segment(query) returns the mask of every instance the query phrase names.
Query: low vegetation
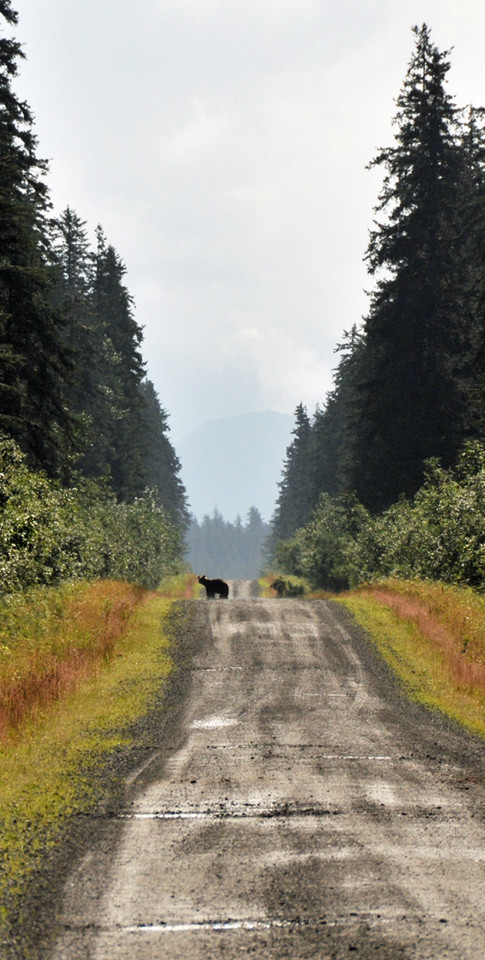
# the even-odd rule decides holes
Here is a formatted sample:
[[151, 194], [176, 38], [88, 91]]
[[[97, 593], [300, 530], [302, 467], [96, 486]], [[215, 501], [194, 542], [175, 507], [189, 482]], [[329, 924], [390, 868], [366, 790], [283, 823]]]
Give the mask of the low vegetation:
[[26, 457], [12, 439], [0, 436], [0, 595], [7, 595], [41, 585], [57, 585], [65, 581], [104, 578], [127, 581], [152, 589], [166, 576], [174, 572], [180, 562], [181, 548], [181, 530], [171, 522], [166, 512], [150, 490], [130, 503], [117, 501], [112, 491], [105, 485], [78, 477], [76, 485], [66, 488], [29, 467]]
[[466, 444], [455, 468], [446, 471], [435, 461], [428, 461], [425, 482], [412, 500], [402, 499], [381, 514], [373, 515], [352, 495], [333, 497], [323, 493], [311, 520], [290, 539], [279, 543], [276, 550], [278, 568], [285, 573], [307, 578], [313, 589], [343, 590], [387, 577], [407, 580], [415, 578], [472, 586], [480, 590], [485, 589], [485, 446], [475, 441]]
[[303, 596], [308, 590], [308, 585], [300, 578], [288, 575], [289, 576], [282, 576], [280, 575], [273, 578], [270, 584], [270, 588], [277, 597], [292, 597]]
[[[121, 583], [103, 582], [38, 591], [10, 607], [10, 619], [2, 638], [11, 654], [3, 659], [0, 681], [0, 699], [3, 711], [0, 756], [0, 928], [8, 938], [12, 923], [19, 922], [26, 892], [76, 816], [94, 807], [117, 784], [105, 781], [115, 756], [126, 754], [136, 746], [135, 721], [146, 715], [161, 696], [173, 668], [171, 639], [174, 599], [192, 594], [194, 577], [185, 576], [168, 580], [159, 590], [150, 592]], [[18, 670], [8, 667], [11, 660]]]
[[275, 596], [274, 592], [271, 587], [271, 584], [274, 579], [274, 575], [266, 573], [262, 573], [258, 580], [259, 591], [259, 595], [264, 598], [270, 598]]
[[472, 589], [430, 582], [390, 580], [365, 586], [337, 597], [338, 602], [345, 606], [375, 642], [381, 654], [404, 684], [409, 694], [434, 709], [438, 709], [481, 736], [485, 736], [485, 598]]
[[133, 615], [146, 598], [148, 591], [112, 580], [66, 585], [58, 589], [38, 588], [25, 595], [17, 594], [0, 601], [0, 740], [4, 742], [29, 718], [42, 712], [48, 704], [73, 690], [81, 678], [96, 675], [101, 665], [111, 660], [117, 643], [126, 631]]

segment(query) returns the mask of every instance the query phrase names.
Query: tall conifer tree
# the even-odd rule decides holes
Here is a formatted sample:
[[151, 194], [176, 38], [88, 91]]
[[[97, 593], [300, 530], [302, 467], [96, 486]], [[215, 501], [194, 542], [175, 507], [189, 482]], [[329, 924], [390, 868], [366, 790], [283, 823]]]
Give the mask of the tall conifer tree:
[[[33, 121], [28, 105], [17, 98], [12, 86], [20, 60], [23, 56], [20, 43], [2, 34], [0, 38], [0, 396], [0, 428], [14, 437], [35, 464], [53, 473], [59, 472], [65, 459], [69, 432], [69, 418], [65, 410], [63, 387], [69, 365], [60, 334], [60, 318], [52, 306], [51, 295], [52, 281], [48, 264], [46, 217], [49, 204], [44, 178], [46, 163], [36, 157], [36, 139], [32, 131]], [[0, 26], [15, 26], [18, 18], [9, 0], [0, 0]]]
[[462, 191], [463, 202], [461, 240], [464, 257], [463, 277], [466, 296], [464, 300], [464, 318], [462, 338], [462, 361], [458, 372], [469, 403], [469, 429], [482, 439], [485, 437], [485, 108], [469, 108], [463, 128], [461, 141], [465, 161]]
[[144, 375], [144, 365], [140, 349], [143, 332], [134, 317], [133, 302], [124, 282], [126, 268], [112, 245], [107, 245], [102, 230], [98, 227], [93, 288], [93, 310], [99, 336], [103, 345], [103, 381], [101, 385], [105, 399], [106, 421], [101, 427], [98, 441], [102, 446], [104, 459], [109, 467], [113, 488], [121, 500], [130, 500], [142, 492], [145, 485], [145, 475], [143, 459], [142, 415], [143, 405], [141, 386]]
[[334, 386], [328, 395], [325, 407], [317, 410], [312, 425], [310, 460], [310, 473], [312, 493], [312, 507], [316, 506], [321, 491], [333, 495], [351, 491], [353, 486], [355, 432], [360, 400], [355, 386], [365, 345], [362, 333], [355, 325], [349, 332], [345, 332], [343, 342], [337, 346], [336, 350], [340, 355], [340, 360], [334, 376]]
[[145, 482], [148, 487], [156, 491], [160, 502], [167, 511], [175, 524], [186, 527], [189, 521], [186, 493], [180, 475], [181, 465], [168, 435], [168, 416], [161, 406], [153, 383], [147, 379], [141, 384], [141, 392], [143, 400], [142, 419]]
[[272, 522], [272, 533], [269, 548], [273, 549], [278, 541], [289, 537], [309, 520], [312, 507], [312, 487], [310, 470], [311, 456], [311, 423], [305, 407], [300, 403], [295, 412], [295, 425], [292, 432], [293, 440], [287, 449], [275, 512]]
[[376, 510], [394, 501], [402, 493], [413, 494], [422, 481], [424, 459], [438, 455], [447, 466], [453, 459], [463, 436], [464, 405], [457, 381], [453, 374], [453, 355], [456, 349], [460, 271], [459, 246], [456, 239], [456, 215], [460, 189], [462, 156], [455, 138], [456, 109], [444, 86], [449, 68], [448, 53], [442, 53], [432, 44], [428, 27], [414, 28], [416, 47], [397, 105], [395, 145], [380, 151], [370, 166], [382, 166], [386, 173], [377, 213], [381, 218], [371, 235], [368, 253], [370, 273], [380, 275], [365, 325], [365, 348], [356, 372], [359, 404], [353, 484], [363, 502]]
[[65, 386], [65, 395], [67, 406], [77, 418], [77, 433], [78, 467], [89, 475], [101, 475], [106, 467], [99, 455], [103, 446], [93, 441], [99, 435], [106, 417], [104, 398], [101, 389], [103, 361], [103, 339], [96, 324], [91, 296], [93, 272], [92, 257], [87, 236], [86, 225], [72, 208], [67, 207], [51, 226], [52, 253], [55, 281], [53, 300], [63, 319], [63, 338], [71, 356], [73, 367], [72, 373]]

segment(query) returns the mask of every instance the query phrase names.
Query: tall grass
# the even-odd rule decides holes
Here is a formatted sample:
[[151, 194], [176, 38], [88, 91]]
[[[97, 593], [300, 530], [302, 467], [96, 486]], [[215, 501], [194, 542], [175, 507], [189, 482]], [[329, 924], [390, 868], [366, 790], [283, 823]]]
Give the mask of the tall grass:
[[399, 618], [414, 622], [422, 635], [441, 653], [456, 686], [469, 691], [485, 689], [485, 599], [470, 590], [446, 587], [440, 584], [413, 582], [402, 583], [396, 581], [383, 588], [375, 587], [370, 592], [379, 603], [383, 603], [397, 614]]
[[479, 735], [485, 736], [485, 598], [471, 589], [430, 582], [389, 580], [382, 583], [365, 586], [338, 597], [338, 601], [348, 608], [373, 639], [384, 657], [414, 697], [446, 713]]
[[38, 588], [26, 594], [15, 595], [0, 601], [0, 740], [5, 741], [27, 718], [74, 689], [81, 678], [96, 672], [101, 664], [112, 656], [117, 640], [122, 636], [135, 610], [149, 593], [142, 588], [110, 581], [97, 581], [90, 583], [78, 583], [56, 588]]
[[[11, 606], [9, 625], [3, 624], [3, 641], [8, 640], [10, 667], [3, 675], [6, 689], [14, 689], [15, 671], [11, 665], [16, 660], [24, 691], [28, 688], [27, 678], [37, 677], [44, 695], [27, 698], [21, 716], [15, 710], [8, 715], [14, 720], [0, 749], [0, 956], [3, 944], [13, 945], [23, 922], [28, 927], [29, 919], [24, 912], [26, 892], [41, 874], [45, 858], [62, 843], [72, 817], [88, 811], [105, 796], [105, 777], [115, 753], [136, 747], [132, 724], [156, 703], [174, 666], [171, 653], [173, 599], [192, 595], [194, 577], [171, 578], [159, 591], [147, 592], [122, 584], [104, 582], [51, 589], [30, 595], [28, 603]], [[42, 685], [42, 678], [56, 669], [63, 682]], [[35, 656], [36, 643], [44, 654]]]

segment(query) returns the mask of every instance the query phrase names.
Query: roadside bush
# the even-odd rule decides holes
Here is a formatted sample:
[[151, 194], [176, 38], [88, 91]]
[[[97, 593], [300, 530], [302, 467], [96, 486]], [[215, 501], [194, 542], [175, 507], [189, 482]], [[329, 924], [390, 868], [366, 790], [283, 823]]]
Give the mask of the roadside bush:
[[99, 577], [107, 577], [118, 580], [124, 580], [150, 588], [155, 588], [163, 577], [176, 572], [181, 555], [181, 537], [177, 528], [172, 524], [163, 508], [158, 505], [155, 495], [152, 491], [147, 491], [144, 496], [136, 499], [132, 504], [118, 503], [112, 499], [96, 502], [92, 514], [91, 540], [89, 555], [97, 558], [97, 568], [92, 575]]
[[350, 583], [359, 583], [359, 552], [357, 546], [357, 540], [363, 529], [370, 521], [370, 516], [367, 510], [351, 495], [334, 498], [324, 493], [320, 497], [312, 519], [308, 525], [300, 529], [290, 541], [278, 545], [276, 552], [276, 559], [282, 571], [306, 578], [313, 587], [324, 587], [331, 590], [345, 589]]
[[76, 488], [63, 488], [42, 474], [30, 470], [23, 454], [10, 438], [0, 438], [0, 593], [4, 595], [39, 585], [55, 585], [68, 580], [103, 578], [119, 579], [152, 588], [167, 574], [173, 572], [181, 554], [180, 534], [150, 491], [131, 504], [118, 503], [112, 493], [102, 484], [81, 480]]
[[485, 584], [485, 449], [476, 443], [469, 443], [465, 447], [455, 470], [444, 471], [435, 460], [428, 462], [425, 482], [412, 503], [401, 501], [373, 521], [371, 536], [374, 541], [374, 563], [369, 564], [370, 579], [383, 575], [405, 578], [416, 577], [484, 588]]
[[420, 532], [419, 542], [415, 537], [416, 562], [420, 575], [433, 579], [440, 579], [450, 583], [461, 583], [481, 587], [485, 586], [485, 449], [473, 442], [465, 448], [455, 471], [445, 472], [435, 463], [430, 463], [426, 482], [416, 496], [414, 508]]
[[269, 586], [276, 591], [278, 597], [294, 597], [304, 595], [307, 591], [305, 582], [299, 578], [292, 576], [283, 577], [278, 575]]
[[283, 571], [308, 578], [312, 586], [336, 590], [344, 589], [384, 577], [416, 578], [438, 580], [453, 584], [465, 584], [481, 589], [485, 589], [485, 449], [479, 442], [470, 442], [465, 445], [455, 470], [444, 470], [434, 459], [427, 464], [425, 482], [412, 501], [402, 499], [375, 518], [352, 496], [332, 498], [326, 494], [322, 494], [312, 519], [307, 526], [299, 530], [291, 540], [277, 545], [276, 558]]

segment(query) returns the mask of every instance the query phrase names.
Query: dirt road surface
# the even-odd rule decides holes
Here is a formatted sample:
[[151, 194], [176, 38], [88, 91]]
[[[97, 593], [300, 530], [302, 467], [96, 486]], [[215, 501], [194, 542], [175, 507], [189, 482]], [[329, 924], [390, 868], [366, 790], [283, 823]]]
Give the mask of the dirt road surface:
[[442, 719], [405, 700], [370, 645], [336, 604], [313, 600], [267, 600], [252, 598], [252, 584], [233, 582], [230, 601], [194, 601], [198, 649], [191, 665], [191, 681], [175, 739], [154, 755], [128, 781], [123, 809], [95, 824], [95, 843], [71, 871], [57, 915], [57, 939], [50, 956], [55, 960], [204, 960], [247, 956], [260, 960], [357, 957], [480, 960], [485, 956], [485, 870], [484, 745]]

